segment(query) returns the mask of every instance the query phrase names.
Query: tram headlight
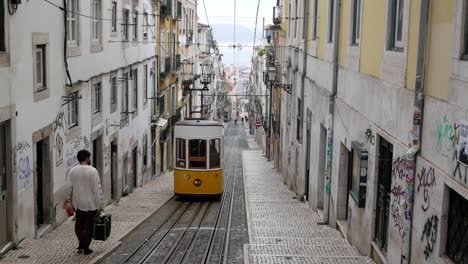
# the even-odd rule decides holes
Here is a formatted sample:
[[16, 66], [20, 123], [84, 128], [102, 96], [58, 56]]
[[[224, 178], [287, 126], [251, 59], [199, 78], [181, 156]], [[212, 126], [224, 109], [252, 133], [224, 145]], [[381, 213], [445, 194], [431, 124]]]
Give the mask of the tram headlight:
[[202, 182], [200, 179], [195, 179], [193, 182], [194, 185], [198, 187], [201, 186]]

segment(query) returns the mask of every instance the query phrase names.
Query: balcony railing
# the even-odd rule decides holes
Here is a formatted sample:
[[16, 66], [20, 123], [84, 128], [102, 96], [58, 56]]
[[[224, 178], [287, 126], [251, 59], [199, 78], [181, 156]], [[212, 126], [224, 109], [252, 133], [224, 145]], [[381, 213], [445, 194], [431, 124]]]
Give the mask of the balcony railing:
[[166, 78], [169, 74], [171, 71], [171, 57], [166, 57], [163, 62], [161, 66], [161, 72], [160, 74], [161, 78]]
[[282, 19], [283, 7], [281, 6], [276, 6], [274, 7], [273, 8], [273, 22], [275, 25], [280, 24], [282, 23]]
[[166, 18], [172, 17], [172, 11], [173, 13], [172, 6], [172, 1], [174, 0], [165, 0], [165, 6], [163, 3], [161, 6], [161, 17]]
[[177, 3], [177, 18], [180, 20], [182, 17], [182, 3], [183, 2], [179, 1]]
[[186, 46], [188, 46], [192, 44], [193, 44], [193, 30], [189, 30], [187, 34]]

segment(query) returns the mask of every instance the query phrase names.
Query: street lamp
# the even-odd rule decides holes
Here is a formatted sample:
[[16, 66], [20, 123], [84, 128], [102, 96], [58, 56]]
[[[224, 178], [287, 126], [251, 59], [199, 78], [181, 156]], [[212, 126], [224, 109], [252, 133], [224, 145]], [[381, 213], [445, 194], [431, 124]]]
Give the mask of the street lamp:
[[268, 160], [271, 160], [271, 152], [272, 154], [271, 148], [271, 144], [272, 132], [271, 134], [272, 126], [272, 91], [273, 85], [276, 81], [277, 75], [277, 69], [275, 65], [271, 63], [268, 67], [266, 75], [268, 76], [268, 81], [270, 85], [270, 89], [269, 108], [269, 118], [268, 141]]
[[208, 88], [208, 84], [210, 84], [212, 80], [213, 74], [213, 68], [211, 64], [207, 63], [203, 63], [202, 65], [201, 63], [201, 72], [202, 70], [200, 81], [203, 85], [203, 87], [200, 92], [201, 92], [201, 117], [203, 117], [204, 111], [204, 96], [203, 92], [209, 90]]

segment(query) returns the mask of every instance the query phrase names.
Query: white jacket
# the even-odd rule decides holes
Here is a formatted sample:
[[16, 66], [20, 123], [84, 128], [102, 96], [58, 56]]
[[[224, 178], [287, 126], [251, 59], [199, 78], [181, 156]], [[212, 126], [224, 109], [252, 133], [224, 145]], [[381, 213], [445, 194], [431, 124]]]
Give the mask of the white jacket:
[[92, 211], [97, 209], [104, 204], [102, 191], [101, 184], [98, 172], [94, 167], [87, 165], [77, 165], [71, 169], [68, 174], [69, 186], [69, 196], [75, 209], [79, 209], [81, 211]]

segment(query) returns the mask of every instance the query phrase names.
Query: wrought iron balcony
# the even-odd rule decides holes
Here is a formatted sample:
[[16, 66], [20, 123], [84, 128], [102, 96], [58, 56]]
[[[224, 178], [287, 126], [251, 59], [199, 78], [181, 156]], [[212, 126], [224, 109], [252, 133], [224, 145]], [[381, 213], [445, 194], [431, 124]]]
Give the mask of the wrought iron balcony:
[[171, 71], [171, 57], [166, 57], [164, 60], [164, 67], [162, 64], [160, 76], [162, 78], [166, 78], [169, 74]]
[[177, 19], [181, 20], [182, 18], [182, 3], [183, 2], [179, 1], [177, 3]]
[[[165, 0], [160, 3], [162, 3], [161, 7], [161, 18], [171, 18], [172, 16], [172, 11], [173, 13], [172, 6], [172, 1], [174, 0]], [[163, 3], [164, 1], [165, 3], [164, 5]]]
[[276, 26], [277, 25], [282, 23], [282, 19], [283, 7], [281, 6], [276, 6], [274, 7], [273, 8], [273, 22]]
[[175, 69], [176, 71], [180, 70], [181, 66], [181, 55], [179, 54], [177, 54], [175, 58]]

